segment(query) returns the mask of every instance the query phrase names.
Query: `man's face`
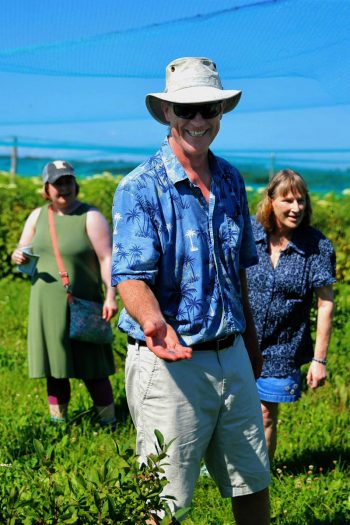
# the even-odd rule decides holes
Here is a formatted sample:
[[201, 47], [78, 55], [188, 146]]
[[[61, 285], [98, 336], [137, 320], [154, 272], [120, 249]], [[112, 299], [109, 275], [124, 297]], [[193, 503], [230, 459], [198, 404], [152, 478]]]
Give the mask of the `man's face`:
[[[223, 102], [220, 103], [218, 115], [212, 118], [203, 118], [207, 116], [206, 111], [203, 111], [204, 117], [200, 111], [197, 111], [192, 118], [182, 118], [176, 115], [174, 109], [173, 103], [162, 102], [162, 107], [166, 120], [168, 121], [171, 129], [170, 143], [175, 153], [181, 153], [189, 157], [195, 157], [201, 155], [206, 154], [210, 145], [215, 138], [220, 128], [220, 122], [224, 107]], [[181, 106], [187, 106], [193, 108], [193, 105], [184, 105], [176, 104], [175, 110], [181, 114]]]

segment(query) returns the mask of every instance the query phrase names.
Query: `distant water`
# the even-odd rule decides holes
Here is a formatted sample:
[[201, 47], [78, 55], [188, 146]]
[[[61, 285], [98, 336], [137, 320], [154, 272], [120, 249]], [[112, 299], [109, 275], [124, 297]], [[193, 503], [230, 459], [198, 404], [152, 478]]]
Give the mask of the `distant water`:
[[[343, 169], [327, 168], [311, 168], [303, 166], [298, 166], [297, 163], [285, 162], [281, 164], [275, 161], [273, 167], [270, 160], [252, 159], [248, 161], [246, 157], [242, 158], [227, 154], [223, 156], [240, 170], [244, 177], [247, 186], [251, 186], [255, 189], [259, 187], [265, 187], [268, 181], [270, 173], [285, 167], [290, 167], [300, 172], [308, 183], [310, 191], [314, 192], [325, 193], [329, 192], [340, 193], [345, 189], [350, 187], [350, 168]], [[140, 157], [135, 161], [97, 160], [90, 161], [78, 160], [70, 160], [74, 166], [78, 177], [84, 178], [105, 172], [109, 172], [115, 175], [124, 175], [128, 173], [144, 160]], [[25, 158], [19, 158], [17, 164], [17, 173], [25, 177], [31, 177], [40, 175], [45, 164], [53, 159], [51, 158], [35, 158], [27, 157]], [[0, 156], [0, 171], [10, 171], [10, 157], [4, 156]]]
[[[107, 171], [113, 174], [126, 174], [132, 170], [139, 163], [137, 162], [111, 161], [107, 160], [85, 161], [68, 159], [72, 163], [75, 169], [77, 176], [84, 178]], [[24, 177], [40, 176], [45, 165], [53, 159], [51, 158], [38, 158], [26, 157], [17, 159], [17, 173]], [[0, 156], [0, 171], [10, 171], [11, 162], [10, 157], [4, 156]]]

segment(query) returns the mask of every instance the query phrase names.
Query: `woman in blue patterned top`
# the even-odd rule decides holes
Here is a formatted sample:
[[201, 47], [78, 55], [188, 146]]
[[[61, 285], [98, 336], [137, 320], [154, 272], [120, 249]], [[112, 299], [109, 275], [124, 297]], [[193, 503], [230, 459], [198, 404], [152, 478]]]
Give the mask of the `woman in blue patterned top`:
[[[333, 299], [332, 285], [335, 281], [335, 254], [331, 243], [320, 231], [310, 226], [311, 212], [310, 199], [305, 181], [299, 174], [287, 168], [277, 173], [271, 180], [258, 207], [256, 218], [251, 219], [260, 263], [247, 269], [249, 297], [264, 360], [262, 373], [257, 382], [262, 407], [265, 435], [271, 461], [273, 457], [277, 442], [277, 419], [279, 402], [296, 402], [301, 394], [301, 382], [300, 365], [311, 361], [307, 376], [307, 382], [310, 388], [315, 389], [323, 384], [326, 377], [326, 360], [332, 327]], [[317, 317], [316, 340], [313, 348], [310, 326], [310, 315], [314, 294], [316, 295]]]

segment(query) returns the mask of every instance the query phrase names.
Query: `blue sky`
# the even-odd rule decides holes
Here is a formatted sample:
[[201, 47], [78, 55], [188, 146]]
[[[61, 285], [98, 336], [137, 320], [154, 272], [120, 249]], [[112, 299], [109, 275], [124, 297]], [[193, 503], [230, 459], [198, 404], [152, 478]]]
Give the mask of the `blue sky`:
[[[0, 35], [0, 144], [7, 144], [11, 136], [18, 136], [20, 144], [25, 141], [30, 147], [18, 149], [21, 155], [29, 153], [40, 156], [63, 154], [80, 158], [118, 156], [123, 148], [157, 148], [167, 129], [151, 119], [144, 105], [145, 93], [164, 90], [164, 68], [170, 60], [179, 56], [208, 56], [216, 60], [225, 88], [243, 89], [242, 101], [236, 110], [223, 118], [221, 130], [213, 149], [244, 150], [316, 149], [319, 158], [338, 159], [350, 158], [349, 130], [350, 116], [350, 40], [348, 33], [350, 6], [346, 0], [217, 0], [179, 0], [173, 5], [162, 1], [70, 0], [0, 0], [2, 19]], [[348, 153], [332, 155], [327, 151], [345, 149]], [[102, 150], [106, 146], [120, 148], [114, 152]], [[0, 145], [0, 153], [7, 153], [10, 148]], [[35, 144], [47, 145], [46, 149], [33, 148]], [[91, 144], [91, 149], [71, 148]]]

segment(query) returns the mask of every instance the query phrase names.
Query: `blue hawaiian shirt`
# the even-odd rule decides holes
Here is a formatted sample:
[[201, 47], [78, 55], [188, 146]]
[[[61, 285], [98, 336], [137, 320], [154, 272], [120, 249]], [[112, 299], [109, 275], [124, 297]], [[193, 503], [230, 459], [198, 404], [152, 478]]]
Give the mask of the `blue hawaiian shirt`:
[[[209, 152], [209, 158], [212, 175], [209, 205], [205, 200], [199, 188], [192, 184], [173, 152], [166, 139], [157, 153], [134, 170], [119, 183], [114, 197], [113, 210], [114, 231], [113, 238], [112, 285], [131, 279], [143, 280], [150, 286], [158, 300], [161, 310], [167, 321], [176, 331], [181, 342], [188, 345], [223, 337], [233, 332], [245, 332], [245, 322], [241, 300], [239, 270], [257, 263], [256, 249], [252, 232], [243, 180], [238, 171], [227, 162]], [[118, 327], [137, 339], [144, 340], [143, 330], [123, 309], [121, 313]]]
[[301, 364], [310, 361], [313, 355], [313, 347], [310, 328], [310, 311], [312, 306], [314, 289], [335, 283], [335, 254], [331, 242], [318, 230], [312, 227], [301, 227], [296, 230], [286, 249], [281, 252], [277, 265], [273, 268], [268, 251], [268, 237], [261, 224], [252, 218], [253, 230], [259, 257], [259, 264], [247, 270], [249, 297], [251, 307], [264, 360], [262, 377], [283, 377], [299, 370]]

